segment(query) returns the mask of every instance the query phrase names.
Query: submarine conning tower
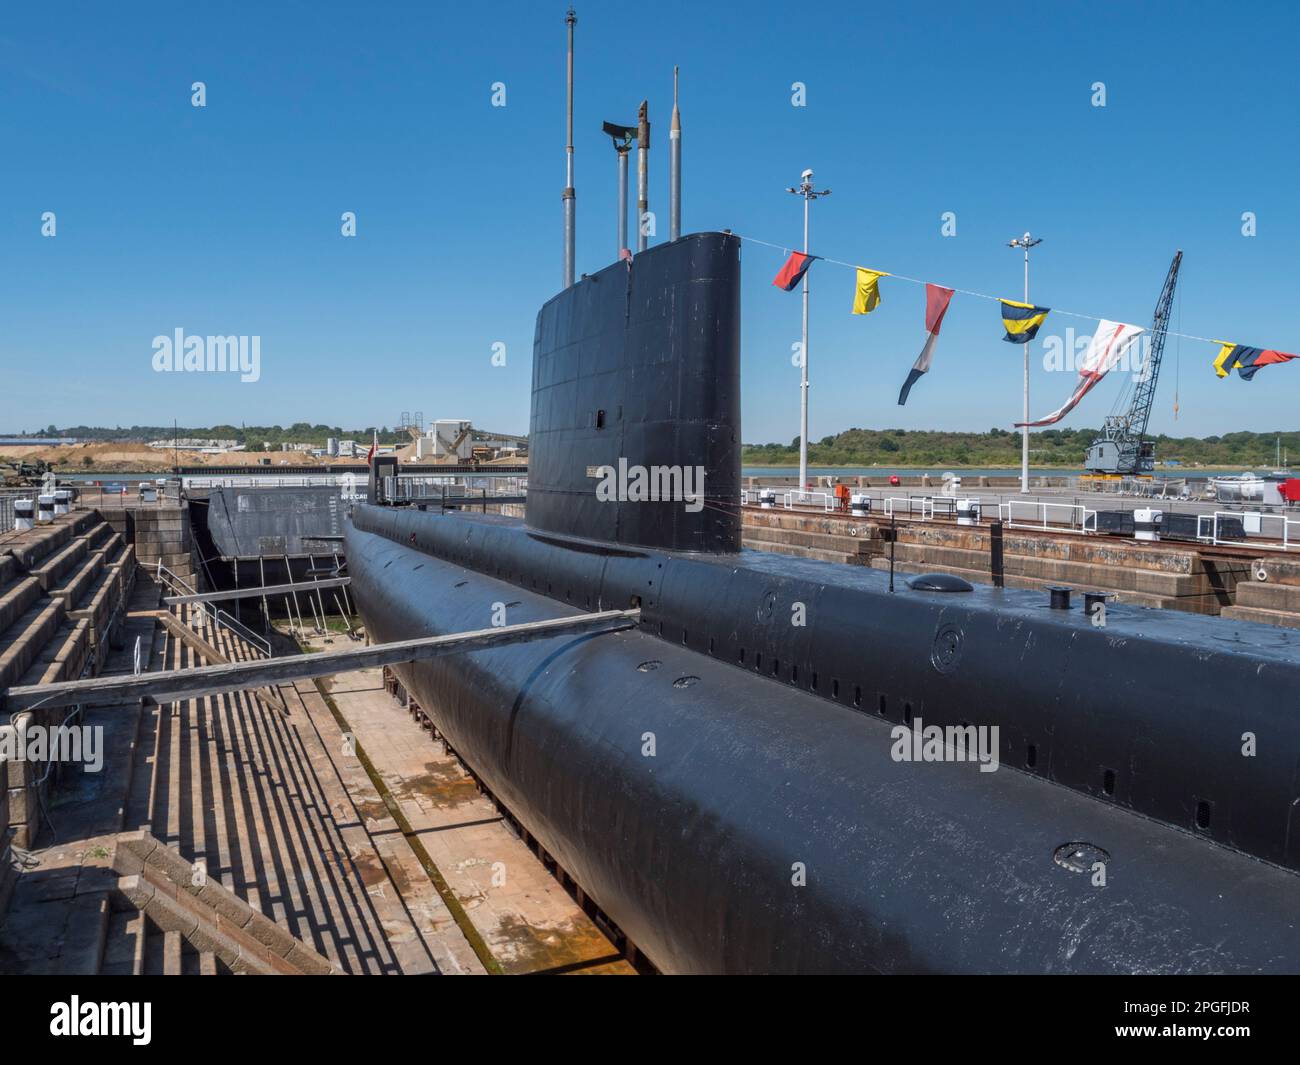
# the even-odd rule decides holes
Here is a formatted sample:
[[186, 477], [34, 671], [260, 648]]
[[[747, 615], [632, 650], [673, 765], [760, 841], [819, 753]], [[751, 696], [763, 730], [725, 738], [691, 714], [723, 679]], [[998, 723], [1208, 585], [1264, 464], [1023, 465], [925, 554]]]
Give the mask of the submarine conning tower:
[[[740, 487], [740, 239], [728, 233], [699, 233], [651, 248], [585, 277], [544, 304], [537, 317], [534, 345], [527, 525], [538, 532], [651, 548], [714, 553], [738, 552], [741, 546]], [[612, 471], [620, 489], [615, 499], [598, 495], [598, 483]]]

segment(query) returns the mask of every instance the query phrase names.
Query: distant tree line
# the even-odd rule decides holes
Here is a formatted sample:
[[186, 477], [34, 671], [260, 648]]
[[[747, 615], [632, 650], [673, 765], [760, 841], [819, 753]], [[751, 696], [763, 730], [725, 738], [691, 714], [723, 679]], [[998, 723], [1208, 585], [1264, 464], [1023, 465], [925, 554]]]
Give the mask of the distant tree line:
[[300, 422], [289, 426], [245, 426], [217, 425], [206, 427], [180, 426], [149, 426], [113, 427], [72, 426], [59, 428], [52, 425], [23, 434], [39, 437], [60, 437], [92, 442], [142, 442], [177, 439], [233, 439], [245, 445], [251, 451], [262, 450], [264, 443], [270, 443], [275, 450], [283, 443], [301, 443], [324, 447], [328, 438], [348, 439], [369, 443], [377, 430], [380, 444], [389, 445], [406, 444], [410, 438], [404, 430], [372, 426], [355, 429]]
[[[873, 430], [853, 428], [809, 444], [809, 464], [826, 466], [955, 467], [1018, 466], [1021, 458], [1021, 432], [994, 428], [985, 433], [972, 433], [893, 429]], [[1176, 462], [1186, 466], [1249, 467], [1273, 467], [1280, 434], [1282, 448], [1300, 464], [1300, 432], [1267, 433], [1241, 432], [1203, 438], [1154, 436], [1156, 461]], [[1097, 428], [1051, 429], [1030, 433], [1030, 464], [1079, 468], [1090, 443], [1100, 434]], [[799, 437], [789, 443], [744, 444], [741, 458], [746, 465], [798, 465]]]
[[[809, 444], [809, 462], [816, 465], [915, 467], [956, 466], [1018, 466], [1022, 440], [1019, 431], [994, 428], [985, 433], [893, 429], [873, 430], [852, 428]], [[301, 422], [286, 426], [132, 426], [128, 427], [50, 426], [25, 434], [40, 437], [62, 437], [94, 442], [143, 442], [176, 438], [235, 439], [249, 450], [261, 450], [266, 442], [275, 450], [283, 443], [301, 443], [324, 447], [329, 437], [368, 442], [377, 430], [381, 445], [404, 445], [410, 438], [404, 430], [370, 426], [353, 429]], [[1300, 432], [1239, 432], [1205, 438], [1154, 436], [1156, 460], [1191, 466], [1243, 467], [1272, 467], [1276, 461], [1277, 441], [1300, 464]], [[1030, 460], [1032, 465], [1079, 467], [1087, 448], [1100, 430], [1088, 427], [1072, 429], [1051, 429], [1030, 433]], [[742, 460], [747, 465], [798, 465], [799, 437], [788, 443], [743, 444]]]

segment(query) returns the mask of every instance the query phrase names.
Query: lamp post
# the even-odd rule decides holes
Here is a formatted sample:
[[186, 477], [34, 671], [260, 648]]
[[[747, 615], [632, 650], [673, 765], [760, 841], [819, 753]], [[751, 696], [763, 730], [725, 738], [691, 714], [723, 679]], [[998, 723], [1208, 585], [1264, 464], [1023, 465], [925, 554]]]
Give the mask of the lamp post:
[[[807, 487], [808, 405], [809, 389], [809, 271], [805, 271], [802, 281], [802, 340], [801, 363], [801, 397], [799, 491], [801, 497]], [[831, 190], [814, 191], [812, 182], [813, 172], [810, 168], [802, 172], [800, 186], [787, 188], [787, 192], [803, 197], [803, 220], [804, 224], [803, 253], [809, 254], [810, 204], [816, 199], [830, 194]]]
[[[1021, 237], [1015, 238], [1008, 242], [1008, 246], [1014, 248], [1022, 248], [1024, 253], [1024, 289], [1023, 302], [1029, 304], [1029, 269], [1030, 249], [1042, 242], [1042, 238], [1032, 238], [1030, 233], [1026, 232]], [[1021, 492], [1026, 495], [1029, 490], [1029, 428], [1027, 424], [1022, 429], [1022, 449]], [[1024, 349], [1023, 410], [1023, 422], [1028, 423], [1030, 419], [1029, 396], [1030, 369], [1029, 362], [1029, 344], [1025, 343]]]

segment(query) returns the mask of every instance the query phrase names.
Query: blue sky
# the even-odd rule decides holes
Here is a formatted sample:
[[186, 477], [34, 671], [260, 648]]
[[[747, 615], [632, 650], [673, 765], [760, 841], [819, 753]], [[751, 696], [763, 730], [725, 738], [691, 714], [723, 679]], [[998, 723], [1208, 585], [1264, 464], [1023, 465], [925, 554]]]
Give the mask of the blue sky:
[[[534, 314], [561, 282], [564, 3], [11, 4], [0, 38], [0, 432], [66, 424], [265, 423], [394, 424], [406, 409], [510, 432], [526, 429]], [[594, 271], [613, 258], [615, 163], [601, 120], [634, 121], [637, 102], [648, 96], [654, 128], [650, 200], [667, 232], [667, 136], [674, 63], [682, 67], [685, 232], [720, 228], [792, 246], [800, 240], [800, 204], [783, 191], [807, 165], [834, 195], [815, 204], [814, 252], [952, 286], [1019, 298], [1022, 260], [1004, 242], [1028, 228], [1046, 240], [1035, 253], [1031, 297], [1048, 305], [1146, 325], [1174, 248], [1185, 251], [1177, 319], [1183, 332], [1300, 352], [1295, 257], [1300, 228], [1294, 51], [1300, 19], [1293, 4], [821, 4], [807, 17], [788, 4], [624, 3], [578, 4], [577, 113], [578, 270]], [[995, 303], [956, 296], [930, 373], [900, 409], [896, 393], [923, 341], [923, 289], [886, 278], [879, 311], [852, 318], [853, 273], [824, 262], [813, 267], [811, 438], [851, 427], [1006, 429], [1020, 414], [1021, 349], [1002, 342]], [[1210, 344], [1169, 339], [1152, 429], [1188, 435], [1295, 428], [1300, 364], [1264, 369], [1252, 384], [1213, 377]], [[789, 346], [799, 335], [800, 299], [770, 286], [782, 253], [753, 244], [744, 249], [744, 439], [789, 441], [798, 431], [798, 386]], [[262, 336], [260, 381], [152, 371], [152, 337], [185, 331]], [[1053, 410], [1071, 390], [1074, 376], [1042, 369], [1043, 343], [1034, 344], [1033, 413]], [[1106, 380], [1062, 425], [1098, 425], [1122, 384]], [[357, 212], [358, 237], [340, 236], [341, 212]], [[206, 82], [207, 107], [191, 107], [191, 83]], [[57, 213], [57, 237], [40, 236], [44, 211]], [[1242, 212], [1255, 212], [1259, 235], [1242, 237]], [[491, 107], [491, 84], [505, 82], [507, 107]], [[940, 235], [944, 211], [957, 213], [957, 236]], [[790, 105], [794, 81], [807, 85], [807, 107]], [[1089, 324], [1056, 315], [1044, 333]], [[1106, 83], [1107, 107], [1091, 106], [1095, 81]], [[506, 344], [506, 367], [490, 363], [495, 342]], [[1175, 369], [1182, 415], [1173, 421]]]

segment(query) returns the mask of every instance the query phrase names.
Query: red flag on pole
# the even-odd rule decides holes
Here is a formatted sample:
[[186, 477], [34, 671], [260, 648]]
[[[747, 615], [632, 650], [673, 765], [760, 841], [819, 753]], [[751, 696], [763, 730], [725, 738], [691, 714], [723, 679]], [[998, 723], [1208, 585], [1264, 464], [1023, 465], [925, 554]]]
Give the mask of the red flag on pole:
[[367, 466], [371, 465], [372, 461], [377, 449], [377, 430], [375, 430], [372, 445], [367, 455]]

